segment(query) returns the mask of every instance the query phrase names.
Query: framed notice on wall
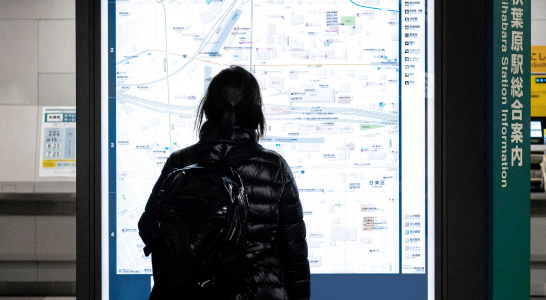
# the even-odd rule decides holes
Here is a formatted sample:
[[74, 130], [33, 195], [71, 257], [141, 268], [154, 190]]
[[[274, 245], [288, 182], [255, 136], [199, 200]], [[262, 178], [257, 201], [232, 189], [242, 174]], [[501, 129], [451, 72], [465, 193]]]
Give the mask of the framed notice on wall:
[[39, 177], [76, 177], [76, 107], [44, 107], [41, 113], [41, 129], [39, 149], [40, 149], [40, 154]]

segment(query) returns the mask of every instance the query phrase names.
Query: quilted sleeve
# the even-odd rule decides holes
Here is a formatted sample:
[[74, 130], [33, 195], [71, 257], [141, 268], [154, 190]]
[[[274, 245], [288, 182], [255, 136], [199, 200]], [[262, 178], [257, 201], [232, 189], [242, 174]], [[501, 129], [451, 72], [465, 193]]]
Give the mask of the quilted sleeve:
[[[173, 171], [173, 167], [171, 162], [171, 158], [169, 158], [166, 163], [162, 170], [162, 171], [153, 188], [146, 205], [145, 210], [140, 219], [138, 223], [139, 235], [147, 247], [150, 244], [154, 238], [155, 215], [158, 209], [158, 204], [157, 197], [162, 184], [165, 178], [169, 174]], [[149, 246], [145, 251], [145, 254], [148, 255], [150, 250]]]
[[289, 299], [310, 299], [310, 271], [308, 259], [308, 251], [306, 239], [306, 229], [303, 217], [302, 206], [299, 197], [298, 189], [287, 163], [283, 161], [282, 171], [283, 189], [281, 196], [279, 207], [279, 221], [277, 237], [277, 244], [279, 257], [283, 268], [284, 274], [285, 286], [288, 293]]

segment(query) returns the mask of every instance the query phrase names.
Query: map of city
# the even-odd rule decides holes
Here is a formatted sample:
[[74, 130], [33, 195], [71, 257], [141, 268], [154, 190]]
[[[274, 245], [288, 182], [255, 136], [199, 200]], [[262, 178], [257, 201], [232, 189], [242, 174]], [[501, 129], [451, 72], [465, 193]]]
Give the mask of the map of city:
[[261, 87], [267, 121], [267, 131], [261, 145], [281, 154], [291, 167], [298, 186], [306, 223], [311, 273], [399, 273], [400, 264], [399, 199], [400, 174], [399, 81], [399, 1], [375, 0], [190, 0], [146, 1], [116, 1], [116, 50], [117, 217], [117, 274], [152, 274], [151, 260], [142, 253], [144, 245], [138, 234], [137, 224], [153, 186], [166, 160], [172, 152], [198, 142], [193, 126], [197, 106], [214, 75], [230, 65], [242, 66], [253, 72]]

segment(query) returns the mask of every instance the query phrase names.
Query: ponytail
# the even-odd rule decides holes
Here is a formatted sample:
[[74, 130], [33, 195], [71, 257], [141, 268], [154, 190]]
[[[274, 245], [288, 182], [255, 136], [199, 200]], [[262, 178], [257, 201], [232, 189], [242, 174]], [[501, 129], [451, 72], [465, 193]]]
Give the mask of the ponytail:
[[221, 121], [219, 125], [220, 125], [219, 132], [218, 134], [220, 139], [227, 140], [229, 140], [232, 136], [236, 121], [235, 114], [235, 109], [234, 105], [228, 104], [223, 106], [225, 106], [225, 107]]

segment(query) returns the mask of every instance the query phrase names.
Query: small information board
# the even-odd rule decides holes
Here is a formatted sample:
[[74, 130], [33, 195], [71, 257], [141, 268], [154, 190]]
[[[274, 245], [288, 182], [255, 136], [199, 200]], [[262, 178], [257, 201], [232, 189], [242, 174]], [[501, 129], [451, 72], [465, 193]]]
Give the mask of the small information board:
[[76, 107], [44, 107], [41, 116], [41, 132], [39, 177], [76, 177]]
[[531, 49], [531, 73], [546, 73], [546, 46], [532, 46]]

